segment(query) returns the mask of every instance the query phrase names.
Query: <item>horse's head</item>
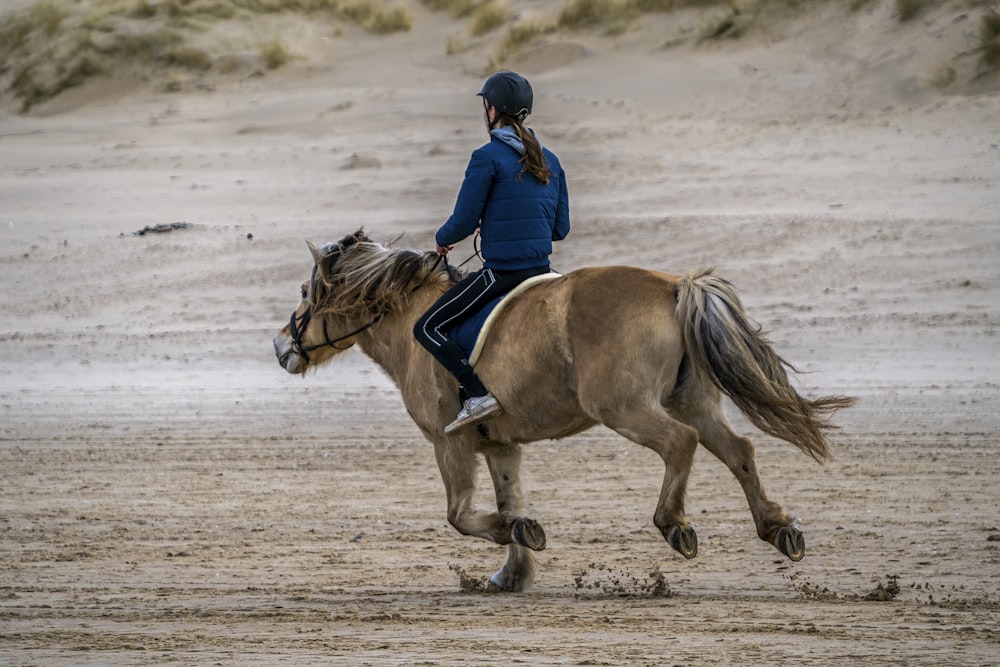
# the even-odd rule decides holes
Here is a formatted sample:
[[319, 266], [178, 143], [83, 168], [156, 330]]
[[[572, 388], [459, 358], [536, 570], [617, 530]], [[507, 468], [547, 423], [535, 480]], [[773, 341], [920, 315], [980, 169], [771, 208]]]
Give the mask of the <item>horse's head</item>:
[[297, 374], [303, 373], [311, 366], [321, 365], [354, 345], [356, 336], [377, 322], [382, 316], [362, 307], [356, 312], [350, 309], [332, 308], [330, 303], [343, 279], [338, 273], [338, 264], [360, 243], [371, 244], [370, 239], [361, 230], [335, 243], [329, 243], [319, 248], [307, 241], [314, 262], [310, 278], [301, 284], [301, 301], [287, 323], [273, 340], [276, 355], [281, 366], [290, 373]]

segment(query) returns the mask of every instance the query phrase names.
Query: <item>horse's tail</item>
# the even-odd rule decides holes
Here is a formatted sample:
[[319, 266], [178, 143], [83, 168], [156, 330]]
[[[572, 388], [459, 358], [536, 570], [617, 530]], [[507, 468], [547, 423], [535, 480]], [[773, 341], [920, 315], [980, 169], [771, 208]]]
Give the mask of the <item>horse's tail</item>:
[[769, 434], [792, 443], [821, 463], [831, 457], [825, 431], [836, 427], [827, 419], [834, 411], [853, 405], [856, 398], [844, 396], [829, 396], [808, 400], [799, 395], [790, 383], [786, 368], [799, 372], [775, 352], [771, 344], [760, 332], [760, 328], [748, 318], [732, 285], [727, 281], [714, 275], [711, 269], [702, 269], [679, 279], [677, 287], [677, 316], [682, 328], [686, 353], [713, 383], [733, 401], [755, 426]]

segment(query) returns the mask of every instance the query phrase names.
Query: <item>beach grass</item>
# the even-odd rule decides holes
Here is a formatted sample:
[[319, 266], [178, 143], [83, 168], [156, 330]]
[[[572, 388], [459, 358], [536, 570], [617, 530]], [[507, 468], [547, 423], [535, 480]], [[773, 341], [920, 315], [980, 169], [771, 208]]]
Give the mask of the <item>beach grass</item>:
[[[324, 20], [355, 23], [371, 33], [384, 34], [411, 30], [412, 19], [406, 7], [400, 3], [385, 8], [378, 0], [95, 0], [89, 3], [59, 3], [52, 0], [40, 0], [24, 8], [0, 15], [0, 87], [10, 90], [25, 111], [95, 76], [144, 66], [165, 71], [169, 83], [160, 87], [170, 90], [180, 89], [189, 75], [205, 74], [218, 68], [220, 73], [232, 72], [233, 55], [192, 43], [195, 37], [223, 21], [253, 21], [258, 15], [277, 14], [323, 15]], [[295, 57], [281, 41], [265, 39], [259, 49], [258, 70], [275, 70], [287, 64]]]
[[[758, 27], [766, 29], [770, 22], [839, 2], [852, 13], [881, 4], [890, 9], [901, 23], [915, 21], [935, 7], [935, 0], [793, 0], [561, 0], [542, 11], [533, 6], [527, 19], [512, 0], [393, 0], [387, 5], [381, 0], [92, 0], [88, 3], [36, 0], [33, 4], [0, 14], [0, 90], [18, 99], [24, 112], [95, 76], [145, 68], [145, 79], [160, 79], [163, 90], [178, 90], [209, 75], [230, 77], [277, 70], [306, 55], [295, 53], [279, 33], [267, 34], [266, 28], [250, 50], [201, 37], [223, 22], [245, 23], [248, 34], [257, 35], [270, 16], [293, 15], [305, 21], [329, 24], [331, 35], [340, 36], [348, 24], [381, 35], [413, 30], [412, 8], [418, 3], [463, 25], [462, 32], [447, 36], [445, 50], [450, 55], [484, 47], [486, 69], [501, 67], [520, 52], [534, 48], [558, 33], [568, 38], [582, 32], [608, 36], [624, 35], [649, 13], [666, 13], [680, 10], [701, 12], [702, 28], [693, 32], [693, 43], [737, 38]], [[995, 0], [963, 0], [970, 12], [981, 11], [979, 61], [980, 75], [1000, 70], [1000, 11]], [[933, 73], [933, 86], [943, 89], [951, 85], [960, 74], [951, 66], [942, 66]]]
[[986, 13], [982, 16], [980, 27], [980, 39], [982, 51], [981, 60], [988, 69], [993, 70], [1000, 69], [1000, 13], [994, 10]]
[[495, 0], [491, 0], [475, 10], [470, 19], [470, 29], [472, 34], [478, 37], [489, 33], [499, 28], [507, 23], [510, 18], [510, 12], [499, 2]]

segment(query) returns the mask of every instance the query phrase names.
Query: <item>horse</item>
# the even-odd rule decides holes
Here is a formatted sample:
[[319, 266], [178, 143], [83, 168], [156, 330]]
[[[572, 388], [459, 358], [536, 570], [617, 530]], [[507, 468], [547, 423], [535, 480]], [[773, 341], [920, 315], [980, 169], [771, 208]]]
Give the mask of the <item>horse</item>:
[[[732, 285], [709, 268], [678, 276], [638, 267], [620, 266], [585, 267], [543, 282], [523, 292], [496, 316], [475, 370], [499, 401], [503, 414], [445, 436], [443, 429], [460, 409], [460, 389], [455, 379], [415, 340], [412, 330], [417, 318], [462, 276], [436, 253], [396, 248], [373, 241], [361, 230], [320, 248], [307, 241], [313, 260], [311, 275], [301, 286], [301, 301], [273, 341], [276, 357], [286, 372], [298, 375], [324, 364], [355, 345], [385, 371], [399, 389], [410, 417], [433, 447], [447, 497], [447, 520], [458, 532], [508, 546], [508, 561], [488, 581], [502, 591], [521, 592], [531, 586], [535, 576], [534, 552], [546, 548], [545, 530], [525, 513], [519, 473], [523, 445], [537, 440], [566, 438], [599, 424], [659, 454], [666, 469], [652, 521], [670, 546], [688, 560], [698, 553], [697, 535], [684, 513], [684, 497], [694, 454], [699, 442], [725, 464], [744, 489], [758, 536], [794, 562], [805, 556], [805, 537], [781, 506], [767, 497], [757, 470], [752, 441], [735, 433], [723, 413], [722, 396], [726, 395], [759, 430], [794, 445], [821, 464], [831, 457], [828, 440], [832, 413], [855, 403], [848, 395], [804, 399], [792, 386], [787, 372], [799, 372], [780, 356], [745, 311]], [[479, 456], [484, 456], [495, 489], [496, 511], [476, 509], [474, 496]]]

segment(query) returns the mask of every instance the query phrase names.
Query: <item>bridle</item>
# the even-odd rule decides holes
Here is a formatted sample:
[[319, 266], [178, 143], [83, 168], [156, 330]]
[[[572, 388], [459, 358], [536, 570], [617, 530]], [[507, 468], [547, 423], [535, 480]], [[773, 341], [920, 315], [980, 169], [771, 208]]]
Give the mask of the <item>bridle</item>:
[[[331, 347], [343, 351], [349, 349], [354, 343], [342, 347], [337, 344], [364, 331], [373, 326], [382, 319], [383, 314], [379, 314], [376, 318], [367, 324], [345, 335], [331, 339], [327, 331], [327, 320], [323, 318], [323, 332], [324, 342], [311, 345], [302, 345], [302, 336], [311, 321], [313, 313], [313, 307], [311, 303], [299, 316], [293, 311], [290, 318], [289, 327], [292, 340], [292, 349], [304, 359], [307, 364], [313, 363], [307, 353], [325, 347]], [[310, 280], [309, 293], [314, 291], [318, 267], [318, 263], [313, 268]]]
[[308, 363], [312, 363], [307, 353], [327, 346], [343, 351], [351, 348], [355, 343], [342, 347], [336, 344], [348, 339], [372, 327], [382, 319], [383, 314], [379, 314], [374, 320], [347, 334], [330, 340], [327, 328], [326, 318], [323, 319], [323, 328], [324, 342], [306, 346], [302, 345], [301, 339], [303, 333], [310, 323], [312, 316], [312, 307], [311, 305], [298, 317], [295, 312], [292, 313], [289, 324], [294, 351], [298, 354]]
[[[293, 311], [290, 318], [289, 326], [292, 342], [292, 350], [304, 359], [308, 365], [313, 363], [307, 353], [326, 347], [332, 347], [337, 350], [344, 351], [354, 346], [353, 342], [343, 348], [337, 344], [351, 338], [363, 332], [377, 324], [383, 317], [385, 313], [381, 313], [368, 323], [344, 335], [331, 339], [327, 330], [327, 323], [326, 318], [322, 319], [324, 342], [311, 345], [302, 345], [302, 336], [311, 321], [313, 313], [313, 307], [311, 303], [299, 316]], [[313, 269], [310, 281], [310, 293], [314, 290], [318, 267], [318, 263]], [[447, 265], [447, 260], [440, 254], [428, 275], [432, 275], [443, 259]], [[424, 284], [422, 283], [415, 287], [413, 292]]]

